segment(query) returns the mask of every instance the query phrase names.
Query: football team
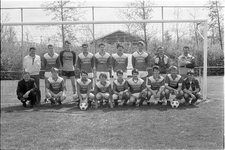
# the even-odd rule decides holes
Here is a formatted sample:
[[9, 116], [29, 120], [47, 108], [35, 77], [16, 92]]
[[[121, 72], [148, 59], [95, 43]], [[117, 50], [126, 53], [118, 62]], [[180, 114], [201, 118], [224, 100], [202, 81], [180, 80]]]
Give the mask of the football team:
[[[66, 82], [67, 78], [71, 79], [72, 89], [72, 98], [81, 109], [85, 110], [92, 105], [96, 108], [107, 103], [112, 108], [117, 106], [120, 104], [124, 106], [128, 105], [141, 106], [145, 104], [150, 105], [171, 105], [177, 108], [183, 99], [185, 105], [194, 105], [198, 99], [202, 98], [200, 91], [200, 86], [198, 81], [194, 76], [195, 61], [193, 56], [189, 54], [189, 47], [187, 46], [183, 47], [183, 55], [179, 56], [178, 61], [178, 66], [172, 65], [169, 57], [164, 54], [164, 48], [160, 46], [157, 50], [157, 54], [152, 58], [154, 63], [153, 67], [150, 67], [151, 63], [150, 55], [144, 51], [145, 47], [144, 42], [139, 41], [136, 46], [136, 50], [132, 55], [131, 61], [133, 68], [131, 72], [131, 76], [128, 75], [128, 56], [123, 52], [124, 48], [122, 44], [117, 44], [117, 52], [111, 55], [105, 51], [105, 44], [101, 42], [98, 46], [100, 51], [95, 54], [88, 52], [88, 44], [82, 44], [82, 51], [77, 57], [75, 52], [71, 50], [71, 44], [69, 41], [65, 41], [65, 49], [58, 54], [54, 51], [53, 45], [48, 45], [48, 51], [41, 60], [39, 55], [35, 55], [36, 51], [35, 47], [30, 47], [30, 53], [24, 58], [23, 63], [24, 72], [22, 80], [18, 82], [17, 93], [18, 99], [22, 102], [24, 107], [26, 107], [28, 101], [32, 107], [36, 104], [40, 104], [41, 99], [39, 86], [40, 78], [38, 74], [41, 68], [44, 70], [45, 82], [45, 98], [44, 102], [49, 103], [53, 106], [55, 105], [61, 105], [66, 98], [66, 91], [67, 93]], [[75, 68], [80, 69], [80, 78], [76, 80], [75, 77]], [[96, 74], [96, 83], [92, 82]], [[62, 77], [58, 76], [61, 72]], [[149, 70], [151, 74], [149, 77]]]

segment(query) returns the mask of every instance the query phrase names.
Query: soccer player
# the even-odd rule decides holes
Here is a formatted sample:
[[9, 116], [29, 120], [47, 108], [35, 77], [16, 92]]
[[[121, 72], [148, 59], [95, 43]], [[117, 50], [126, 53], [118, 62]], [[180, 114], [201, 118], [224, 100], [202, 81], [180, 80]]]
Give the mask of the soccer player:
[[111, 57], [109, 53], [105, 52], [105, 44], [101, 43], [99, 45], [100, 50], [99, 52], [95, 54], [95, 65], [97, 74], [97, 78], [99, 81], [99, 77], [101, 73], [107, 74], [106, 75], [108, 79], [108, 77], [110, 78], [109, 74], [111, 62]]
[[18, 82], [17, 91], [16, 90], [17, 94], [17, 97], [22, 103], [25, 108], [27, 105], [26, 103], [29, 99], [29, 102], [32, 108], [35, 104], [36, 100], [36, 93], [38, 90], [38, 88], [37, 87], [34, 79], [30, 78], [30, 73], [28, 72], [24, 72], [23, 75], [23, 79]]
[[99, 80], [101, 81], [99, 81], [95, 84], [94, 93], [96, 96], [96, 98], [95, 107], [98, 108], [98, 103], [99, 101], [102, 102], [105, 100], [108, 102], [109, 102], [111, 108], [113, 108], [112, 99], [112, 94], [111, 85], [109, 81], [107, 81], [107, 75], [103, 73], [102, 72], [99, 76]]
[[52, 104], [56, 104], [60, 105], [63, 103], [60, 103], [66, 99], [66, 89], [64, 81], [62, 77], [59, 77], [58, 73], [59, 71], [58, 69], [53, 67], [51, 70], [51, 72], [52, 76], [47, 79], [47, 90], [46, 95], [47, 101], [48, 99], [51, 103]]
[[74, 99], [75, 101], [78, 100], [78, 106], [80, 102], [80, 101], [86, 99], [88, 99], [89, 107], [92, 101], [93, 101], [95, 97], [94, 94], [91, 93], [92, 82], [91, 81], [88, 77], [88, 73], [85, 71], [81, 71], [81, 78], [79, 79], [77, 79], [77, 94], [74, 95]]
[[82, 70], [87, 72], [88, 74], [88, 78], [92, 80], [93, 76], [94, 59], [94, 55], [92, 53], [88, 52], [88, 44], [82, 44], [82, 48], [83, 52], [78, 55], [77, 64], [77, 69], [78, 67], [81, 72]]
[[117, 53], [113, 54], [112, 55], [112, 61], [113, 75], [115, 79], [116, 77], [118, 68], [119, 70], [120, 68], [123, 72], [123, 75], [125, 79], [127, 76], [127, 71], [128, 61], [128, 57], [127, 55], [123, 53], [124, 48], [123, 45], [119, 44], [117, 46], [117, 51], [118, 49]]
[[148, 74], [147, 67], [148, 69], [149, 61], [149, 55], [148, 53], [143, 51], [145, 46], [144, 42], [140, 41], [137, 43], [138, 49], [138, 50], [132, 54], [132, 64], [133, 68], [138, 69], [139, 71], [139, 77], [143, 79], [144, 81], [145, 82], [146, 82], [146, 78]]
[[183, 55], [179, 56], [178, 58], [179, 74], [184, 77], [186, 77], [187, 73], [187, 72], [189, 69], [193, 69], [195, 66], [195, 58], [191, 55], [189, 53], [189, 48], [188, 46], [184, 46], [183, 49]]
[[165, 77], [167, 73], [170, 66], [170, 61], [169, 57], [164, 54], [164, 47], [161, 47], [161, 46], [157, 48], [157, 54], [154, 58], [154, 64], [159, 66], [160, 70], [160, 74], [164, 77]]
[[124, 100], [123, 105], [127, 105], [126, 104], [129, 99], [130, 94], [129, 93], [128, 88], [128, 84], [126, 80], [124, 79], [123, 78], [123, 71], [120, 69], [118, 69], [117, 72], [117, 76], [118, 78], [113, 81], [113, 100], [115, 104], [116, 107], [118, 104], [118, 100]]
[[41, 60], [39, 55], [36, 55], [36, 48], [34, 47], [30, 47], [29, 52], [29, 54], [28, 55], [24, 57], [23, 62], [23, 67], [25, 72], [29, 72], [31, 79], [32, 77], [35, 81], [35, 85], [36, 84], [38, 89], [37, 92], [37, 102], [39, 105], [41, 100], [40, 83], [40, 77], [39, 75], [41, 67]]
[[[147, 99], [150, 100], [150, 99], [153, 94], [155, 101], [156, 105], [158, 102], [162, 102], [163, 99], [165, 95], [164, 88], [165, 90], [164, 81], [164, 77], [160, 75], [160, 68], [157, 66], [153, 66], [153, 75], [148, 78], [148, 83], [147, 87], [148, 93]], [[150, 103], [151, 102], [147, 102], [149, 106]]]
[[200, 92], [200, 86], [198, 81], [194, 76], [194, 70], [190, 69], [191, 70], [188, 70], [187, 74], [187, 78], [184, 79], [182, 86], [184, 93], [185, 104], [187, 105], [192, 104], [190, 105], [194, 105], [198, 99], [202, 99], [202, 96]]
[[132, 76], [134, 76], [127, 81], [128, 83], [128, 87], [130, 94], [130, 99], [129, 101], [135, 105], [136, 103], [136, 106], [141, 106], [143, 105], [143, 101], [145, 100], [147, 95], [147, 91], [145, 90], [146, 86], [145, 81], [138, 77], [139, 72], [138, 69], [133, 69], [132, 72]]
[[166, 106], [169, 101], [170, 94], [175, 95], [175, 99], [180, 100], [182, 99], [184, 92], [183, 94], [182, 88], [182, 84], [183, 80], [181, 76], [178, 73], [177, 67], [176, 66], [172, 66], [169, 68], [170, 72], [165, 78], [165, 96], [166, 100], [164, 104], [165, 104]]
[[72, 86], [73, 94], [77, 93], [76, 92], [75, 81], [75, 69], [76, 57], [76, 53], [73, 51], [71, 51], [71, 43], [69, 41], [65, 41], [65, 46], [64, 50], [60, 52], [59, 56], [60, 62], [62, 69], [62, 76], [64, 80], [66, 86], [66, 79], [69, 78], [70, 78]]
[[[54, 51], [53, 45], [49, 44], [48, 47], [48, 52], [45, 54], [44, 55], [42, 62], [42, 69], [44, 70], [45, 82], [45, 95], [47, 91], [47, 89], [46, 89], [48, 78], [49, 78], [53, 75], [51, 75], [51, 70], [54, 66], [54, 68], [58, 68], [60, 67], [60, 63], [58, 58], [59, 55], [56, 53]], [[45, 100], [46, 102], [46, 99]]]

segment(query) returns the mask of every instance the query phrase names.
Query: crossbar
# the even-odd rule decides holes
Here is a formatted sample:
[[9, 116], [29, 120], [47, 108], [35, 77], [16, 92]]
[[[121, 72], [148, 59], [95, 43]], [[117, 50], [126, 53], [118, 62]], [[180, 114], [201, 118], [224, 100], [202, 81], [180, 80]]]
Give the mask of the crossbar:
[[179, 23], [190, 22], [204, 22], [208, 20], [206, 19], [182, 19], [180, 20], [135, 20], [117, 21], [62, 21], [44, 22], [3, 22], [2, 21], [1, 26], [9, 26], [26, 25], [57, 25], [80, 24], [116, 24], [133, 23], [176, 23], [181, 22]]

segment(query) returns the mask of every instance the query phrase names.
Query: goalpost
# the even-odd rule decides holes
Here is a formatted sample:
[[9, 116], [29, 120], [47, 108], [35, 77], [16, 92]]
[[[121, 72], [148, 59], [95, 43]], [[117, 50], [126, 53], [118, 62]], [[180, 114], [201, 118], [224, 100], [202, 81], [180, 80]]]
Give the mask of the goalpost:
[[48, 22], [3, 22], [1, 23], [1, 27], [4, 26], [20, 26], [37, 25], [79, 25], [77, 24], [84, 25], [93, 25], [93, 41], [95, 41], [94, 34], [95, 34], [94, 25], [101, 24], [123, 24], [142, 23], [204, 23], [204, 42], [203, 67], [203, 93], [203, 99], [206, 100], [207, 96], [207, 28], [208, 22], [207, 24], [207, 19], [193, 19], [191, 20], [186, 19], [182, 20], [141, 20], [123, 21], [66, 21]]

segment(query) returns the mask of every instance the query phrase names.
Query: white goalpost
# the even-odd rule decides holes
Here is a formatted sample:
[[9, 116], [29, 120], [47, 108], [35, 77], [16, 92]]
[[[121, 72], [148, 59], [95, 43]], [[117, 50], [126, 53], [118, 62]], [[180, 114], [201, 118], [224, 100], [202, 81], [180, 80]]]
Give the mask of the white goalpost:
[[208, 54], [207, 49], [207, 25], [208, 27], [207, 19], [183, 19], [179, 20], [138, 20], [120, 21], [68, 21], [42, 22], [1, 22], [1, 26], [20, 26], [37, 25], [78, 25], [78, 24], [82, 25], [84, 24], [88, 25], [93, 25], [93, 41], [95, 41], [94, 34], [95, 34], [94, 25], [101, 24], [120, 24], [139, 23], [204, 23], [204, 42], [203, 66], [203, 87], [202, 91], [203, 95], [203, 99], [206, 100], [207, 98], [207, 57]]

